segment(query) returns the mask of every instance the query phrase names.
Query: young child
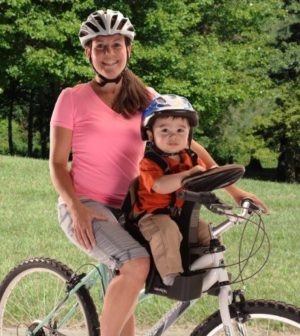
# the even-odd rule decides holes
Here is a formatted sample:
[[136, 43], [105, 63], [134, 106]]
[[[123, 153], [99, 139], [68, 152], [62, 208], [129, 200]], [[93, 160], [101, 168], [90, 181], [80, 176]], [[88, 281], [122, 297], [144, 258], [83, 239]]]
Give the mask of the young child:
[[[192, 129], [198, 125], [198, 115], [186, 98], [170, 94], [157, 97], [143, 114], [142, 135], [143, 139], [151, 142], [153, 153], [166, 163], [167, 169], [163, 169], [158, 163], [151, 159], [147, 153], [140, 163], [140, 170], [138, 194], [138, 200], [134, 207], [134, 214], [142, 214], [142, 218], [138, 221], [138, 225], [142, 234], [149, 243], [156, 267], [165, 285], [172, 285], [176, 276], [183, 271], [180, 253], [180, 247], [182, 236], [178, 227], [172, 217], [182, 206], [184, 202], [176, 197], [176, 191], [182, 187], [182, 179], [194, 173], [206, 170], [205, 165], [190, 148], [192, 137]], [[210, 240], [208, 226], [205, 221], [199, 221], [198, 237], [200, 244], [207, 246]]]

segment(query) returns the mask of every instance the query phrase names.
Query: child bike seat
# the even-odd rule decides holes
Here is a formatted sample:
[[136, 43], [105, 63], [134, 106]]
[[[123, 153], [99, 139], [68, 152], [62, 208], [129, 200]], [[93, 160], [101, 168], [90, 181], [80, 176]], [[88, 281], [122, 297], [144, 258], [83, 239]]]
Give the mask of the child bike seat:
[[[181, 255], [184, 272], [176, 278], [173, 286], [165, 286], [162, 281], [151, 257], [151, 268], [146, 283], [145, 292], [165, 296], [169, 298], [181, 301], [189, 301], [200, 297], [202, 293], [202, 283], [205, 275], [205, 271], [190, 271], [189, 267], [194, 260], [208, 251], [208, 247], [203, 249], [197, 242], [197, 228], [201, 203], [186, 199], [182, 208], [179, 216], [175, 219], [183, 237], [181, 244]], [[209, 200], [219, 202], [218, 198], [210, 191], [217, 189], [226, 187], [234, 183], [243, 176], [245, 170], [243, 166], [234, 164], [227, 165], [210, 169], [204, 172], [199, 172], [187, 177], [183, 181], [183, 190], [193, 191], [196, 195], [198, 192], [200, 196], [202, 194]], [[132, 216], [132, 208], [136, 197], [136, 193], [138, 182], [137, 177], [131, 184], [130, 188], [122, 208], [124, 213], [125, 223], [125, 227], [133, 237], [146, 247], [151, 256], [150, 246], [140, 232], [137, 223], [139, 219]]]

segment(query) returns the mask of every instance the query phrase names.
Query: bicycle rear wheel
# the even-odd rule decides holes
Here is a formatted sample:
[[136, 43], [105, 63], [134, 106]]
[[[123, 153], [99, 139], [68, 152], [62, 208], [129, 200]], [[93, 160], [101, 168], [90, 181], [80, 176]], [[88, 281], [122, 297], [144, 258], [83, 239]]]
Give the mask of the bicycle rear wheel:
[[[297, 307], [280, 302], [259, 300], [254, 300], [252, 301], [240, 302], [230, 306], [230, 312], [236, 336], [293, 336], [300, 335], [300, 311]], [[219, 311], [213, 314], [201, 324], [192, 332], [191, 336], [223, 336], [225, 335]], [[238, 318], [245, 321], [238, 323]]]
[[[66, 281], [68, 281], [73, 273], [71, 269], [59, 262], [55, 260], [47, 258], [33, 258], [22, 263], [14, 268], [6, 277], [0, 285], [0, 336], [7, 336], [16, 335], [23, 336], [28, 335], [28, 330], [33, 331], [40, 321], [42, 321], [66, 295]], [[62, 305], [60, 309], [51, 319], [48, 324], [38, 331], [35, 335], [39, 336], [54, 335], [77, 336], [100, 336], [98, 317], [95, 306], [86, 288], [83, 287], [78, 290], [76, 294], [70, 297]], [[71, 313], [65, 319], [67, 312]]]

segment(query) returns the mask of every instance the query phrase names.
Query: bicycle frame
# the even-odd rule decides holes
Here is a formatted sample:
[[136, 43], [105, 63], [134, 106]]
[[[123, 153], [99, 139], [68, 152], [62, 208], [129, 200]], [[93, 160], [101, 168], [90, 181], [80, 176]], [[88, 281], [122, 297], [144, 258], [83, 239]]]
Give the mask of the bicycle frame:
[[[218, 297], [219, 299], [219, 308], [224, 330], [226, 336], [235, 336], [230, 317], [229, 306], [232, 301], [232, 295], [228, 272], [226, 270], [224, 264], [224, 253], [225, 249], [222, 245], [216, 248], [216, 252], [204, 255], [199, 258], [191, 265], [190, 269], [193, 270], [209, 269], [203, 280], [202, 292], [205, 292], [211, 288], [217, 282], [221, 285]], [[165, 314], [145, 336], [159, 336], [170, 326], [189, 308], [199, 299], [191, 301], [177, 302], [172, 309]], [[226, 209], [227, 220], [215, 227], [210, 227], [212, 239], [216, 239], [226, 231], [248, 218], [251, 214], [249, 208], [251, 204], [248, 200], [243, 203], [244, 211], [237, 217], [232, 215], [230, 211]], [[243, 327], [240, 322], [240, 329], [243, 333]], [[242, 335], [246, 335], [244, 332]]]
[[[195, 260], [190, 267], [191, 271], [205, 269], [207, 270], [203, 280], [202, 292], [209, 290], [214, 284], [218, 282], [220, 286], [219, 295], [219, 308], [224, 330], [226, 336], [235, 336], [232, 325], [230, 315], [229, 308], [232, 298], [230, 283], [228, 273], [225, 267], [224, 260], [224, 247], [219, 245], [213, 252], [204, 255]], [[41, 328], [49, 322], [54, 314], [61, 308], [63, 304], [68, 298], [76, 293], [80, 287], [85, 286], [89, 288], [93, 287], [100, 277], [104, 296], [110, 280], [108, 268], [103, 264], [99, 264], [87, 274], [83, 276], [71, 285], [64, 299], [56, 305], [53, 309], [42, 321], [38, 321], [37, 326], [27, 336], [35, 335]], [[150, 330], [146, 335], [149, 336], [160, 336], [170, 326], [190, 307], [199, 299], [191, 301], [178, 301]], [[212, 239], [216, 239], [233, 226], [243, 221], [252, 215], [249, 209], [251, 202], [245, 201], [243, 205], [244, 211], [238, 216], [233, 216], [229, 210], [226, 210], [227, 220], [215, 227], [210, 227]], [[62, 320], [58, 328], [66, 321], [68, 320], [77, 307], [76, 303]], [[152, 295], [147, 294], [142, 290], [139, 297], [139, 302]], [[241, 323], [241, 330], [243, 329]]]

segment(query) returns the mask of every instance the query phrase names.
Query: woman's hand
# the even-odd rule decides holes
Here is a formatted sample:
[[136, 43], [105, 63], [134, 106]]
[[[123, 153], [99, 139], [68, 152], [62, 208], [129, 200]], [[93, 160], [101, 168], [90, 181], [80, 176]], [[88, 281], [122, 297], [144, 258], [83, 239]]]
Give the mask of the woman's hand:
[[241, 204], [244, 199], [249, 199], [258, 207], [264, 212], [262, 213], [268, 214], [269, 212], [268, 208], [267, 207], [262, 200], [261, 200], [254, 194], [249, 192], [245, 192], [244, 190], [243, 195], [240, 195], [238, 199], [239, 200], [239, 204]]
[[96, 243], [95, 238], [93, 231], [92, 224], [93, 219], [108, 220], [106, 216], [91, 209], [87, 207], [80, 203], [75, 206], [71, 211], [71, 215], [73, 223], [74, 232], [78, 242], [83, 247], [88, 250], [90, 250], [94, 247]]
[[262, 209], [263, 212], [267, 214], [269, 213], [269, 211], [267, 207], [262, 200], [261, 200], [254, 194], [243, 190], [233, 185], [229, 186], [230, 187], [225, 188], [227, 192], [229, 192], [231, 196], [235, 201], [237, 204], [241, 205], [241, 204], [244, 199], [248, 199], [252, 200], [255, 205]]

